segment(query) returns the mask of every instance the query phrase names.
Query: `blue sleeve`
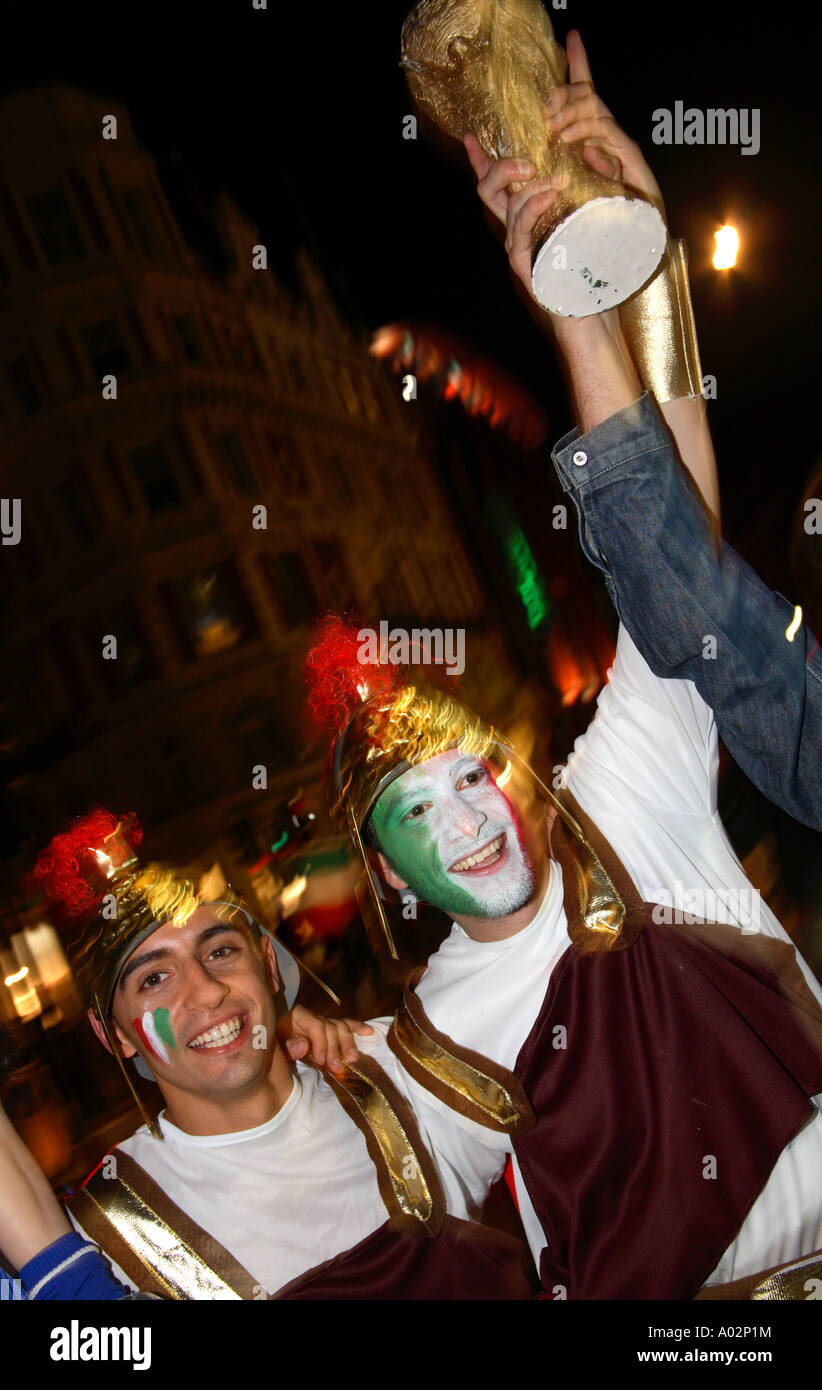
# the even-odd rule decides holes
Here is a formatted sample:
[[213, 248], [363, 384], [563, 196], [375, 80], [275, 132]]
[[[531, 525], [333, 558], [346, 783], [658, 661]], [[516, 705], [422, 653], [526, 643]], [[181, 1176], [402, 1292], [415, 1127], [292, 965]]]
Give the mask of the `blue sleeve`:
[[29, 1300], [117, 1300], [130, 1296], [130, 1291], [114, 1279], [105, 1260], [97, 1249], [76, 1233], [72, 1232], [63, 1236], [40, 1252], [21, 1269], [20, 1276], [26, 1296]]
[[552, 456], [560, 481], [578, 509], [581, 545], [591, 561], [606, 573], [608, 588], [621, 619], [651, 670], [658, 676], [691, 680], [714, 711], [720, 735], [740, 767], [764, 794], [802, 822], [822, 831], [822, 655], [811, 631], [802, 623], [790, 640], [786, 635], [794, 616], [794, 605], [768, 588], [734, 550], [725, 545], [717, 557], [709, 517], [680, 460], [654, 400], [646, 393], [640, 400], [582, 436], [574, 432], [559, 442]]

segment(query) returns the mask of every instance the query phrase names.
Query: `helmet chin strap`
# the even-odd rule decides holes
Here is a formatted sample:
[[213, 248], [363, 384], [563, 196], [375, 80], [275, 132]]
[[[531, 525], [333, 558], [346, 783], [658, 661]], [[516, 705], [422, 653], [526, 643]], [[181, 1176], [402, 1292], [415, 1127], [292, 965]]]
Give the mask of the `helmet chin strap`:
[[391, 955], [394, 960], [399, 960], [399, 958], [384, 908], [361, 837], [353, 809], [347, 804], [347, 811], [350, 830], [363, 864], [372, 899], [375, 904], [380, 924]]
[[[94, 999], [95, 1010], [110, 1050], [116, 1059], [129, 1090], [141, 1115], [153, 1138], [163, 1140], [163, 1135], [159, 1126], [148, 1114], [137, 1092], [127, 1071], [120, 1049], [119, 1044], [109, 1028], [104, 1011], [101, 1007], [98, 995], [95, 992]], [[147, 1072], [149, 1079], [154, 1079], [148, 1068], [142, 1069], [139, 1064], [143, 1060], [138, 1057], [138, 1069], [144, 1077]]]

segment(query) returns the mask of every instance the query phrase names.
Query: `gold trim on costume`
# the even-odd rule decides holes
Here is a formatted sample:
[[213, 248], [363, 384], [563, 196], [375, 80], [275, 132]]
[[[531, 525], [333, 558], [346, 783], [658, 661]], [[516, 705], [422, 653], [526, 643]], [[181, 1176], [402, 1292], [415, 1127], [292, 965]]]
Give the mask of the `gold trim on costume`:
[[808, 1260], [791, 1266], [768, 1276], [757, 1285], [750, 1294], [750, 1301], [804, 1301], [811, 1297], [811, 1293], [806, 1286], [809, 1280], [822, 1287], [822, 1258], [815, 1256]]
[[424, 1171], [426, 1167], [381, 1084], [365, 1072], [366, 1059], [361, 1058], [359, 1066], [347, 1062], [344, 1073], [337, 1075], [326, 1073], [327, 1078], [344, 1089], [353, 1102], [377, 1145], [394, 1202], [404, 1216], [426, 1227], [437, 1215], [437, 1197]]
[[[577, 950], [586, 953], [617, 949], [629, 943], [623, 936], [626, 913], [625, 904], [614, 883], [577, 820], [532, 769], [528, 769], [538, 785], [556, 809], [563, 823], [572, 832], [566, 841], [576, 869], [579, 900], [579, 921], [568, 910], [567, 894], [571, 885], [565, 884], [566, 905], [569, 939]], [[511, 755], [524, 769], [529, 767], [512, 746]]]
[[428, 1035], [412, 1015], [404, 1001], [398, 1009], [392, 1025], [392, 1034], [401, 1052], [412, 1059], [437, 1082], [481, 1112], [481, 1117], [470, 1116], [486, 1127], [505, 1133], [517, 1131], [523, 1117], [511, 1094], [503, 1085], [487, 1074], [447, 1050]]
[[[137, 1258], [166, 1289], [171, 1299], [238, 1300], [242, 1297], [216, 1274], [206, 1263], [157, 1213], [123, 1178], [106, 1179], [104, 1202], [87, 1186], [83, 1190], [86, 1196], [115, 1229]], [[102, 1184], [98, 1184], [97, 1195], [102, 1191]]]

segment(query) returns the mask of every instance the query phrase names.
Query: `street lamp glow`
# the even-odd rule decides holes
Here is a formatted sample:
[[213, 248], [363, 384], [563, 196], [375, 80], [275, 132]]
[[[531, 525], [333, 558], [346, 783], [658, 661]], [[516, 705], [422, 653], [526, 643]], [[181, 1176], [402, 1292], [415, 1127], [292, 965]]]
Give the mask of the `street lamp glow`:
[[724, 269], [731, 268], [735, 265], [739, 244], [739, 237], [735, 228], [729, 225], [725, 225], [715, 233], [716, 248], [713, 258], [713, 264], [715, 269]]

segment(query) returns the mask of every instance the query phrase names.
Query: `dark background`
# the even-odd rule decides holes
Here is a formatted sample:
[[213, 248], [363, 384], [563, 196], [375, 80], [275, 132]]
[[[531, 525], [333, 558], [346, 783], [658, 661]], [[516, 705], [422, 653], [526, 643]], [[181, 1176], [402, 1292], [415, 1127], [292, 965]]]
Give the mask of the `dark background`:
[[[426, 141], [402, 139], [402, 117], [412, 109], [397, 60], [406, 0], [374, 0], [364, 5], [281, 5], [255, 12], [249, 0], [206, 5], [151, 0], [115, 7], [79, 1], [69, 6], [16, 4], [8, 10], [0, 83], [3, 91], [58, 79], [126, 102], [139, 140], [205, 204], [224, 186], [259, 225], [275, 271], [288, 281], [292, 251], [303, 241], [315, 253], [344, 312], [367, 331], [395, 319], [427, 320], [458, 331], [519, 377], [549, 409], [552, 443], [569, 425], [564, 390], [551, 351], [513, 292], [503, 251], [485, 227], [466, 159], [450, 163]], [[550, 11], [560, 42], [572, 26], [581, 29], [599, 91], [624, 129], [640, 142], [664, 191], [671, 231], [688, 239], [703, 371], [717, 377], [717, 399], [709, 406], [720, 465], [726, 534], [772, 585], [793, 596], [786, 558], [791, 519], [820, 449], [820, 401], [814, 352], [819, 313], [820, 158], [818, 9], [810, 4], [755, 10], [726, 0], [707, 6], [568, 0], [567, 10]], [[739, 147], [653, 146], [652, 112], [679, 99], [687, 106], [761, 109], [761, 152], [744, 156]], [[715, 226], [734, 219], [744, 239], [738, 271], [719, 273], [709, 267]]]

